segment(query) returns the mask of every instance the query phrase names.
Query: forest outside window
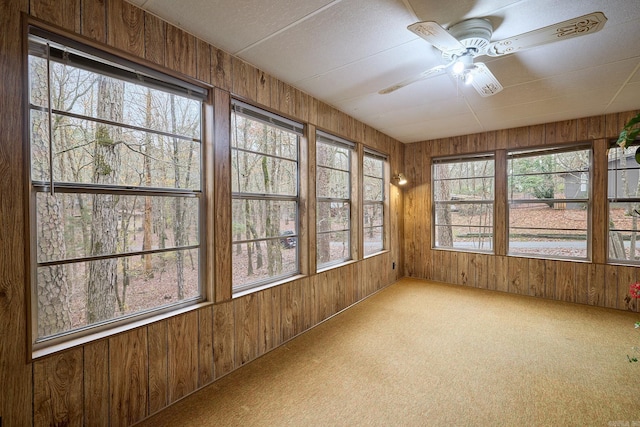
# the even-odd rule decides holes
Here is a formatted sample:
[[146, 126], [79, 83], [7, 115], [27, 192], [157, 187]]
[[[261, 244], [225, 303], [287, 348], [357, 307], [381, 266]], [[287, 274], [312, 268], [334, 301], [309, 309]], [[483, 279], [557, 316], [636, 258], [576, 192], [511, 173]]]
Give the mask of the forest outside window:
[[433, 176], [432, 182], [433, 196], [433, 240], [435, 248], [485, 252], [493, 252], [494, 208], [494, 190], [495, 162], [492, 154], [461, 158], [444, 158], [434, 159], [432, 168]]
[[351, 169], [354, 144], [336, 137], [317, 131], [316, 140], [316, 194], [317, 268], [322, 269], [351, 259]]
[[385, 156], [374, 151], [365, 149], [363, 161], [363, 192], [364, 256], [370, 255], [380, 252], [384, 249], [384, 243], [385, 229], [384, 224], [385, 220], [384, 215], [385, 197], [386, 199], [385, 184], [386, 181], [385, 172], [387, 160]]
[[544, 257], [548, 258], [589, 259], [590, 178], [591, 160], [591, 146], [571, 146], [559, 148], [546, 148], [538, 150], [516, 151], [508, 152], [508, 201], [509, 205], [508, 254]]
[[238, 101], [233, 101], [231, 153], [232, 159], [232, 218], [233, 250], [232, 261], [233, 276], [232, 285], [235, 293], [294, 276], [300, 272], [298, 257], [299, 246], [298, 242], [299, 172], [298, 161], [300, 140], [303, 130], [303, 125]]
[[610, 262], [633, 264], [638, 264], [640, 259], [639, 225], [640, 209], [640, 165], [637, 161], [636, 151], [640, 146], [639, 142], [624, 149], [612, 142], [608, 152], [608, 193], [609, 221], [608, 258]]
[[28, 68], [29, 78], [29, 120], [31, 192], [29, 206], [31, 218], [32, 308], [34, 348], [113, 325], [192, 304], [204, 299], [201, 281], [201, 211], [202, 207], [201, 156], [202, 112], [207, 90], [176, 79], [36, 28], [30, 28]]

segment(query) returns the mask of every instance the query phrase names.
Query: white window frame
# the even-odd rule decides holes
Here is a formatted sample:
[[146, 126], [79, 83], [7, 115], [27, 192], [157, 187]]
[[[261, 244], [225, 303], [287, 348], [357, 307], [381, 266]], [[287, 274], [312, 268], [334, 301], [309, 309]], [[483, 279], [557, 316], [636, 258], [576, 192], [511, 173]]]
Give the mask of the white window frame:
[[[316, 151], [320, 144], [337, 147], [341, 149], [347, 150], [348, 155], [347, 162], [347, 169], [338, 169], [336, 170], [348, 173], [347, 187], [347, 198], [331, 197], [324, 197], [316, 196], [316, 224], [321, 220], [318, 214], [318, 206], [322, 203], [332, 203], [347, 204], [349, 208], [348, 224], [346, 229], [338, 230], [320, 231], [318, 226], [316, 225], [316, 238], [319, 242], [321, 236], [328, 235], [336, 231], [343, 232], [347, 235], [347, 257], [336, 259], [321, 264], [317, 259], [317, 270], [325, 269], [330, 267], [339, 265], [352, 259], [351, 254], [351, 246], [352, 219], [353, 214], [352, 193], [351, 189], [353, 176], [352, 169], [352, 160], [355, 154], [355, 143], [321, 131], [316, 131]], [[322, 169], [332, 169], [329, 167], [318, 164], [316, 155], [316, 195], [319, 195], [317, 178]]]
[[[495, 157], [494, 153], [482, 153], [467, 156], [445, 157], [434, 158], [432, 161], [432, 177], [431, 181], [432, 189], [432, 199], [433, 203], [431, 215], [432, 217], [432, 248], [467, 252], [488, 253], [495, 253], [495, 219], [494, 215], [495, 209], [495, 180], [496, 176], [495, 169]], [[481, 228], [490, 230], [490, 239], [489, 248], [485, 249], [473, 247], [469, 248], [455, 247], [455, 236], [451, 246], [442, 245], [437, 243], [437, 230], [439, 218], [439, 209], [446, 209], [451, 211], [455, 208], [474, 205], [485, 205], [490, 207], [492, 220], [490, 225], [480, 226], [472, 226], [468, 224], [451, 224], [451, 227], [458, 227]], [[492, 199], [473, 199], [469, 200], [461, 199], [454, 200], [452, 196], [449, 200], [438, 200], [437, 193], [438, 184], [442, 181], [455, 180], [462, 180], [465, 179], [491, 179], [493, 184], [491, 189]], [[439, 177], [437, 171], [438, 165], [447, 164], [459, 164], [492, 160], [493, 164], [493, 174], [484, 176], [475, 176], [467, 178], [455, 177], [451, 177], [443, 178]]]
[[[368, 200], [366, 197], [366, 191], [363, 190], [363, 214], [362, 212], [363, 220], [362, 240], [363, 242], [363, 256], [366, 258], [385, 251], [387, 243], [386, 235], [387, 231], [386, 223], [387, 219], [386, 204], [387, 199], [388, 173], [388, 159], [386, 155], [365, 147], [363, 157], [363, 164], [367, 157], [381, 162], [381, 177], [369, 175], [365, 174], [365, 168], [362, 167], [363, 186], [366, 178], [380, 180], [382, 189], [381, 200]], [[368, 227], [364, 218], [368, 206], [378, 206], [382, 215], [382, 220], [381, 225]], [[381, 229], [381, 246], [373, 251], [367, 251], [367, 242], [366, 237], [370, 228], [374, 228]]]
[[[86, 342], [96, 336], [102, 336], [159, 315], [167, 316], [203, 302], [207, 297], [203, 282], [205, 253], [203, 149], [204, 121], [204, 109], [209, 97], [208, 89], [139, 64], [116, 55], [34, 26], [29, 26], [29, 56], [40, 57], [47, 61], [47, 71], [51, 62], [61, 62], [101, 75], [106, 75], [136, 84], [194, 99], [201, 103], [200, 116], [200, 138], [188, 138], [200, 145], [199, 188], [164, 188], [60, 182], [50, 172], [48, 180], [32, 179], [31, 134], [29, 129], [27, 138], [26, 159], [30, 195], [27, 204], [29, 215], [30, 242], [29, 247], [29, 267], [31, 294], [31, 341], [34, 357], [47, 354], [54, 348], [77, 342]], [[98, 260], [176, 252], [196, 249], [198, 256], [196, 260], [198, 273], [197, 294], [178, 301], [165, 304], [49, 335], [38, 337], [38, 268], [88, 262]], [[170, 248], [120, 252], [107, 255], [89, 255], [78, 258], [65, 258], [40, 262], [36, 252], [39, 237], [36, 218], [37, 206], [37, 195], [42, 193], [55, 194], [77, 194], [96, 195], [169, 197], [198, 200], [197, 243], [184, 246], [174, 246]], [[53, 114], [154, 134], [172, 138], [184, 139], [184, 136], [132, 125], [122, 122], [111, 122], [71, 112], [31, 104], [27, 93], [26, 106], [29, 121], [34, 112], [45, 113], [49, 118], [49, 171], [53, 166], [51, 123]], [[46, 84], [50, 84], [49, 71]]]
[[[266, 286], [300, 274], [301, 270], [300, 261], [300, 236], [299, 232], [300, 220], [300, 163], [301, 141], [304, 134], [304, 126], [300, 123], [248, 104], [236, 99], [232, 99], [232, 128], [234, 125], [233, 120], [234, 114], [239, 114], [245, 117], [297, 135], [296, 178], [296, 195], [262, 194], [232, 191], [232, 201], [242, 201], [246, 200], [295, 202], [295, 230], [293, 234], [287, 235], [286, 239], [295, 239], [295, 270], [270, 277], [247, 282], [237, 285], [232, 283], [232, 293], [237, 294], [261, 289]], [[232, 236], [232, 248], [237, 244], [259, 243], [271, 240], [281, 240], [282, 236], [274, 236], [251, 239], [237, 240]], [[232, 137], [231, 144], [231, 156], [239, 150], [234, 146], [235, 142]], [[250, 152], [258, 155], [271, 157], [261, 152]]]

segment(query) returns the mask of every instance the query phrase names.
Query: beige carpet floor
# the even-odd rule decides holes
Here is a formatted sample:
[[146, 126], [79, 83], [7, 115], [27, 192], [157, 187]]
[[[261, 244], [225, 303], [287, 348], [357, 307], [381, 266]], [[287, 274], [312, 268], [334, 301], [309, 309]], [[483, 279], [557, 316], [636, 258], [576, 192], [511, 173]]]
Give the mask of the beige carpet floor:
[[640, 363], [632, 364], [626, 360], [631, 346], [640, 344], [640, 335], [632, 324], [640, 319], [640, 314], [551, 301], [411, 279], [403, 279], [395, 284], [144, 421], [140, 426], [547, 426], [640, 426]]

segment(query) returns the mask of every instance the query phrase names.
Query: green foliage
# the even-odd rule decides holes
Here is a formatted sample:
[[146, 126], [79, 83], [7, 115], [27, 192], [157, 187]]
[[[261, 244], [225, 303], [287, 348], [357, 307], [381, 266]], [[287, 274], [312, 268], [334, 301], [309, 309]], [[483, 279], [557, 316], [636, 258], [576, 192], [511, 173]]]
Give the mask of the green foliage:
[[624, 149], [632, 143], [633, 143], [640, 133], [640, 113], [639, 113], [628, 121], [620, 133], [616, 144]]

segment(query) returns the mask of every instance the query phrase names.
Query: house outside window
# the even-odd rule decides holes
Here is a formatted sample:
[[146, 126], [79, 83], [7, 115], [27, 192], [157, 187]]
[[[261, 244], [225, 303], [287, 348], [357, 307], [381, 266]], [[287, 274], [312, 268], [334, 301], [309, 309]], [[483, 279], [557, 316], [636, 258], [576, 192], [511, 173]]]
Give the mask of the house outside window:
[[351, 198], [352, 176], [351, 167], [355, 144], [337, 137], [321, 132], [316, 133], [316, 198], [317, 264], [318, 269], [329, 267], [351, 259]]
[[432, 170], [433, 212], [433, 240], [435, 248], [487, 252], [493, 251], [495, 163], [493, 154], [487, 154], [461, 158], [434, 158]]
[[31, 231], [32, 338], [34, 349], [143, 317], [180, 308], [205, 299], [201, 283], [202, 247], [202, 112], [207, 90], [32, 26], [30, 30], [28, 62], [29, 92], [30, 227]]
[[299, 172], [299, 147], [304, 125], [235, 100], [232, 106], [231, 128], [232, 184], [233, 292], [240, 292], [290, 277], [299, 273]]
[[590, 230], [589, 226], [591, 206], [590, 193], [591, 148], [587, 145], [565, 147], [545, 148], [534, 150], [513, 151], [508, 153], [508, 213], [509, 217], [508, 238], [508, 254], [517, 255], [564, 259], [590, 259]]
[[387, 160], [386, 156], [371, 150], [365, 149], [363, 161], [363, 217], [364, 227], [363, 231], [364, 243], [364, 256], [368, 256], [380, 252], [385, 249], [385, 228], [384, 226], [385, 220], [384, 216], [386, 195], [385, 189], [387, 178], [384, 173], [387, 168]]

